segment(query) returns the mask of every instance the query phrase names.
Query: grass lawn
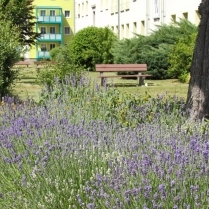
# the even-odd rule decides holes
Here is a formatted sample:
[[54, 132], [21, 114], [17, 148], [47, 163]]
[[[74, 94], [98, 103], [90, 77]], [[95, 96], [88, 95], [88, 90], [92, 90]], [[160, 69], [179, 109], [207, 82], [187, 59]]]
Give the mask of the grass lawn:
[[[145, 83], [149, 84], [147, 85], [149, 86], [138, 86], [137, 84], [137, 80], [133, 79], [126, 79], [116, 78], [112, 79], [110, 77], [107, 81], [108, 85], [112, 85], [112, 82], [122, 93], [124, 92], [138, 95], [142, 95], [142, 96], [146, 94], [146, 92], [153, 97], [154, 97], [158, 94], [164, 94], [167, 92], [168, 95], [172, 95], [176, 94], [180, 97], [186, 98], [188, 88], [188, 84], [184, 84], [180, 83], [175, 79], [163, 80], [145, 80]], [[41, 86], [37, 85], [35, 81], [37, 74], [35, 67], [28, 67], [30, 68], [21, 67], [20, 69], [20, 73], [19, 78], [16, 82], [15, 84], [14, 93], [24, 100], [28, 98], [32, 98], [36, 101], [38, 101], [41, 88]], [[100, 79], [97, 79], [97, 76], [100, 74], [96, 72], [90, 72], [87, 76], [99, 83], [100, 83]]]

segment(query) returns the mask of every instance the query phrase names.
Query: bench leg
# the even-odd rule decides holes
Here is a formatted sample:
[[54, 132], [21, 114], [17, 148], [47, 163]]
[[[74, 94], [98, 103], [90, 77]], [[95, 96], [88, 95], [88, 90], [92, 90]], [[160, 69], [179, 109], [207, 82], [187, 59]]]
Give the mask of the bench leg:
[[145, 77], [138, 77], [138, 85], [141, 86], [146, 84], [144, 82], [145, 78]]
[[106, 78], [101, 78], [101, 86], [104, 86], [104, 82], [105, 80], [104, 79]]

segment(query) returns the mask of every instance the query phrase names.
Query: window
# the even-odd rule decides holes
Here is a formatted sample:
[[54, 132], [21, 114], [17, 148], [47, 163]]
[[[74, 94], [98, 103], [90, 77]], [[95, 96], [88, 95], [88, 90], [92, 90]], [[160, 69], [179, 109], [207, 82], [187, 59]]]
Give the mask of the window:
[[95, 26], [95, 22], [96, 16], [95, 11], [93, 11], [93, 26]]
[[78, 4], [78, 18], [80, 18], [80, 4]]
[[153, 8], [154, 6], [153, 11], [153, 15], [154, 19], [157, 19], [157, 21], [160, 17], [160, 9], [159, 0], [154, 0], [154, 3]]
[[171, 15], [171, 19], [172, 23], [175, 23], [176, 21], [176, 15]]
[[86, 17], [88, 14], [88, 1], [86, 1]]
[[46, 16], [46, 10], [40, 10], [40, 16]]
[[56, 32], [54, 31], [56, 31], [55, 27], [50, 27], [50, 34], [55, 34]]
[[65, 16], [66, 18], [70, 18], [70, 10], [66, 10], [65, 12]]
[[126, 24], [126, 38], [129, 38], [129, 24]]
[[84, 3], [82, 3], [82, 16], [84, 16]]
[[188, 19], [188, 13], [186, 12], [187, 13], [183, 13], [183, 17], [184, 19]]
[[118, 36], [118, 26], [116, 26], [116, 33]]
[[121, 28], [121, 35], [120, 33], [122, 39], [123, 37], [124, 39], [124, 25], [122, 23]]
[[50, 10], [50, 16], [55, 16], [55, 10]]
[[65, 35], [70, 35], [70, 27], [65, 27]]
[[42, 27], [40, 28], [41, 30], [41, 34], [46, 34], [46, 27]]
[[134, 37], [136, 35], [137, 31], [137, 22], [134, 22], [133, 25], [133, 29]]
[[55, 44], [50, 44], [50, 49], [51, 51], [54, 47], [55, 49]]
[[141, 35], [145, 35], [145, 21], [141, 21]]
[[46, 44], [42, 44], [40, 45], [41, 51], [47, 51], [47, 47]]

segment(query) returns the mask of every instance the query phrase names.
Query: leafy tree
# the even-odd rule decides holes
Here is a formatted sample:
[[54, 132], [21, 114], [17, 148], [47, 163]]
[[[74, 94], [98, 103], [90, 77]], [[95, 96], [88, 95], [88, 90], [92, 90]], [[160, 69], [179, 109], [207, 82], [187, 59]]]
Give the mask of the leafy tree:
[[113, 46], [114, 43], [117, 39], [116, 35], [107, 27], [103, 28], [93, 27], [88, 27], [81, 30], [77, 33], [76, 33], [71, 42], [70, 47], [70, 52], [73, 57], [74, 63], [77, 65], [85, 67], [83, 68], [87, 68], [90, 70], [94, 70], [95, 68], [95, 64], [102, 63], [113, 63], [113, 55], [111, 50]]
[[177, 43], [173, 45], [171, 52], [169, 55], [169, 60], [170, 66], [168, 70], [168, 74], [173, 78], [177, 78], [182, 82], [186, 82], [189, 72], [191, 65], [192, 58], [194, 49], [195, 42], [197, 34], [195, 33], [193, 34], [180, 39]]
[[20, 32], [18, 39], [20, 43], [22, 46], [26, 46], [26, 45], [30, 46], [35, 44], [36, 39], [40, 37], [40, 33], [38, 33], [34, 32], [34, 28], [36, 24], [36, 20], [34, 14], [33, 14], [35, 6], [34, 7], [33, 0], [0, 0], [0, 8], [1, 20], [8, 21], [8, 20], [12, 22], [12, 27], [14, 26], [18, 28]]
[[187, 108], [189, 109], [191, 119], [196, 120], [209, 119], [209, 52], [208, 48], [209, 44], [209, 7], [209, 0], [203, 0], [200, 4], [198, 10], [201, 17], [196, 41], [194, 51], [190, 73], [191, 78], [190, 79], [188, 92], [187, 99]]
[[13, 64], [19, 60], [20, 53], [18, 40], [19, 34], [18, 29], [12, 26], [11, 22], [7, 21], [7, 22], [0, 20], [0, 26], [1, 24], [0, 31], [0, 81], [0, 96], [4, 96], [10, 89], [10, 88], [17, 76], [17, 71], [13, 70], [12, 71]]

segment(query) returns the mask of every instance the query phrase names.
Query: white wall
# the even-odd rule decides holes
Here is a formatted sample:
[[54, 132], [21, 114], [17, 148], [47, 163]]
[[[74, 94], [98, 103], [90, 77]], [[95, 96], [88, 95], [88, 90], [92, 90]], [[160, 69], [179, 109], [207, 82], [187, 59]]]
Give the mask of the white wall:
[[[149, 35], [156, 25], [164, 23], [168, 24], [172, 22], [172, 18], [175, 18], [178, 22], [179, 18], [186, 18], [193, 23], [197, 25], [199, 22], [199, 18], [197, 12], [196, 12], [201, 1], [202, 0], [136, 0], [120, 0], [120, 38], [130, 38], [134, 36], [134, 32], [138, 34]], [[118, 0], [75, 0], [76, 17], [75, 21], [76, 27], [76, 32], [83, 28], [93, 25], [99, 27], [103, 27], [108, 26], [112, 28], [117, 35], [118, 33]], [[80, 4], [80, 10], [78, 9]]]

